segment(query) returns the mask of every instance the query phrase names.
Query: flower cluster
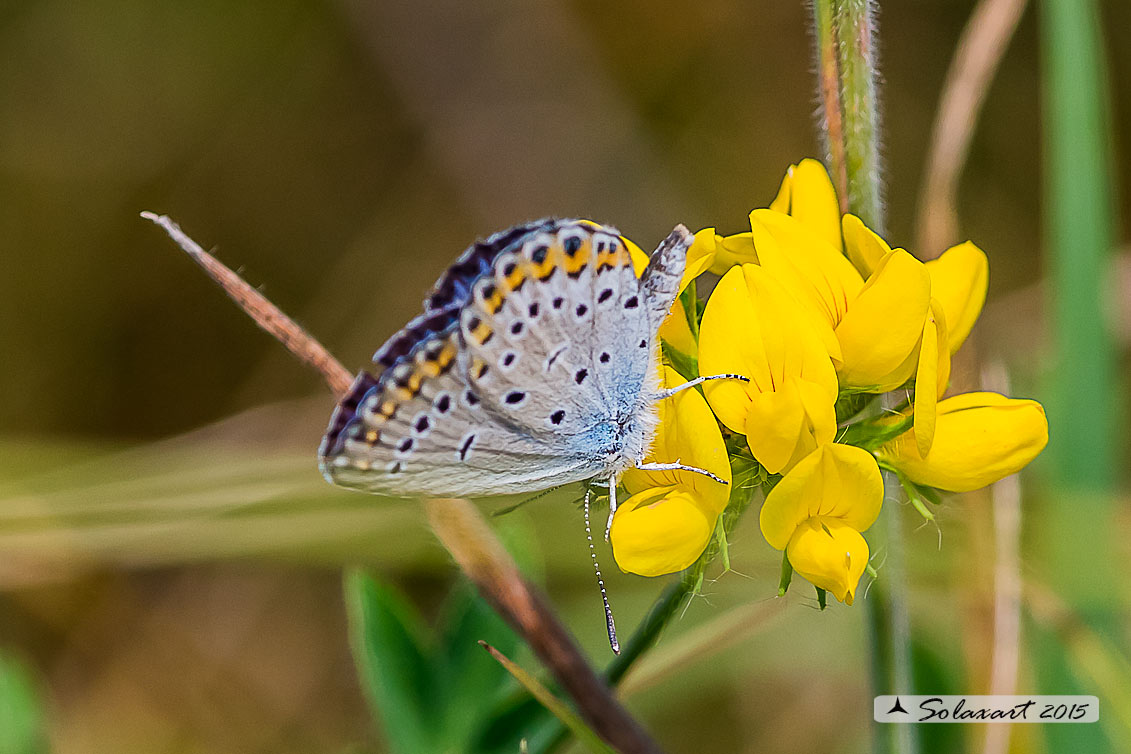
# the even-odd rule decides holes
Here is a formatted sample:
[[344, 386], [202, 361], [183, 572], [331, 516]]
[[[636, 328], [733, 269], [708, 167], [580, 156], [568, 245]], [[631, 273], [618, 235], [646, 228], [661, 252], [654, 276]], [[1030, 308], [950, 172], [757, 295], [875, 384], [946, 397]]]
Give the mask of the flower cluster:
[[[880, 467], [892, 470], [913, 493], [923, 487], [958, 492], [976, 489], [1022, 469], [1047, 443], [1047, 424], [1041, 404], [990, 393], [971, 393], [942, 398], [949, 384], [951, 355], [963, 344], [983, 306], [989, 277], [987, 256], [969, 241], [924, 264], [903, 249], [894, 249], [853, 214], [841, 215], [832, 183], [820, 162], [808, 159], [790, 168], [771, 206], [750, 212], [750, 231], [723, 237], [710, 228], [698, 232], [689, 253], [684, 285], [706, 270], [722, 276], [703, 308], [684, 295], [661, 331], [669, 356], [677, 356], [685, 374], [665, 366], [665, 385], [682, 384], [690, 365], [702, 375], [734, 373], [750, 379], [706, 382], [702, 394], [688, 389], [663, 402], [661, 432], [651, 452], [656, 459], [678, 458], [730, 480], [729, 458], [717, 423], [741, 438], [769, 488], [760, 516], [761, 530], [771, 546], [784, 551], [794, 571], [849, 605], [870, 556], [863, 534], [877, 518], [884, 498]], [[692, 472], [629, 472], [622, 481], [632, 496], [615, 514], [612, 532], [613, 551], [621, 569], [649, 576], [675, 572], [693, 563], [710, 541], [730, 493], [722, 484]], [[893, 412], [879, 410], [878, 394], [905, 388], [909, 399]]]

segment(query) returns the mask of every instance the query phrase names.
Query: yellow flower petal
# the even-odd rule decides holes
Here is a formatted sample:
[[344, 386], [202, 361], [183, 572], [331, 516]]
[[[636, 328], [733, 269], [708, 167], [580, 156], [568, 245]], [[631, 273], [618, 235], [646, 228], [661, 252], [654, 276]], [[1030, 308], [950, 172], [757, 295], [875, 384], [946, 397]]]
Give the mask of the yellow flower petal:
[[853, 604], [855, 591], [867, 564], [869, 556], [868, 545], [859, 532], [836, 519], [825, 517], [808, 518], [797, 527], [786, 548], [790, 563], [795, 571], [816, 586], [826, 590], [846, 605]]
[[677, 300], [673, 305], [669, 315], [660, 326], [658, 333], [662, 340], [675, 349], [685, 354], [695, 354], [697, 349], [697, 342], [691, 330], [687, 315], [681, 302]]
[[839, 250], [841, 245], [840, 209], [832, 182], [822, 163], [814, 159], [808, 158], [789, 168], [776, 197], [768, 209], [793, 216], [808, 226], [830, 245]]
[[798, 526], [807, 519], [818, 516], [836, 520], [858, 531], [863, 531], [872, 525], [879, 513], [883, 498], [883, 483], [876, 461], [868, 452], [856, 447], [842, 444], [826, 444], [800, 461], [768, 494], [760, 514], [760, 525], [764, 536], [775, 549], [785, 549]]
[[789, 215], [792, 198], [793, 174], [796, 165], [791, 165], [787, 170], [783, 178], [778, 191], [774, 199], [770, 203], [768, 208], [774, 211]]
[[841, 252], [839, 247], [829, 243], [828, 239], [796, 218], [769, 210], [756, 209], [750, 215], [754, 243], [762, 267], [772, 274], [799, 300], [824, 315], [830, 327], [836, 328], [847, 307], [847, 302], [853, 299], [864, 285], [863, 279]]
[[629, 250], [635, 274], [638, 278], [642, 275], [649, 261], [649, 255], [628, 238], [621, 236], [622, 241], [625, 243], [627, 249]]
[[[686, 389], [659, 403], [659, 426], [644, 462], [672, 463], [678, 460], [683, 464], [709, 471], [729, 483], [731, 479], [731, 469], [725, 445], [715, 417], [702, 395], [696, 389]], [[631, 495], [656, 487], [677, 487], [690, 493], [694, 501], [708, 514], [720, 514], [728, 502], [730, 487], [701, 474], [685, 471], [647, 471], [629, 468], [620, 481]], [[670, 367], [663, 366], [662, 384], [669, 389], [687, 381]]]
[[614, 516], [610, 536], [614, 557], [621, 570], [645, 576], [656, 576], [679, 571], [691, 565], [705, 549], [713, 534], [718, 514], [711, 514], [703, 510], [692, 492], [676, 487], [651, 487], [620, 503]]
[[846, 313], [835, 332], [841, 347], [842, 358], [837, 370], [842, 386], [875, 389], [879, 391], [894, 389], [903, 381], [896, 381], [896, 374], [922, 336], [922, 328], [930, 303], [930, 278], [923, 264], [904, 251], [896, 250], [883, 259], [858, 296], [849, 302]]
[[878, 235], [864, 225], [863, 221], [854, 215], [848, 214], [842, 218], [845, 252], [858, 271], [866, 278], [872, 275], [874, 271], [884, 257], [892, 251], [888, 244]]
[[727, 272], [732, 266], [749, 263], [759, 263], [754, 247], [752, 233], [746, 232], [728, 236], [715, 235], [715, 258], [710, 271], [721, 276]]
[[958, 395], [938, 402], [934, 438], [929, 453], [920, 455], [914, 428], [882, 446], [876, 453], [877, 457], [901, 471], [914, 482], [950, 491], [963, 492], [980, 488], [1020, 470], [1041, 452], [1048, 440], [1048, 426], [1043, 407], [1035, 401], [1006, 398], [996, 393], [977, 392]]
[[749, 377], [751, 382], [720, 380], [704, 384], [707, 399], [718, 417], [731, 431], [747, 434], [754, 456], [774, 474], [789, 465], [803, 439], [812, 445], [831, 440], [836, 424], [831, 410], [838, 393], [835, 371], [826, 350], [800, 313], [801, 307], [779, 288], [777, 281], [757, 265], [744, 265], [725, 274], [708, 301], [700, 329], [699, 364], [701, 374], [735, 373]]
[[[919, 353], [913, 414], [917, 447], [921, 455], [927, 455], [934, 438], [937, 401], [939, 396], [938, 381], [940, 340], [945, 344], [945, 321], [940, 309], [932, 302], [923, 330]], [[940, 328], [943, 334], [940, 339]]]
[[949, 352], [955, 353], [969, 334], [983, 307], [988, 285], [988, 260], [984, 252], [968, 241], [949, 249], [937, 259], [925, 263], [931, 278], [932, 296], [940, 302], [947, 320]]

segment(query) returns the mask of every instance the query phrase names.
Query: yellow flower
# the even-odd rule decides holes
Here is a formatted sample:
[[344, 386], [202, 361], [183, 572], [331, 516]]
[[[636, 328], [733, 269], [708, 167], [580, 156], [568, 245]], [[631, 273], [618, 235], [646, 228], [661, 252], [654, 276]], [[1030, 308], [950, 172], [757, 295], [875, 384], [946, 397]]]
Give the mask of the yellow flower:
[[829, 444], [823, 446], [799, 462], [774, 488], [767, 496], [760, 515], [761, 529], [767, 541], [776, 549], [785, 551], [794, 570], [816, 586], [826, 590], [846, 604], [852, 604], [857, 585], [869, 559], [869, 548], [860, 533], [870, 527], [879, 514], [883, 499], [883, 482], [875, 460], [867, 451], [849, 445]]
[[919, 428], [915, 427], [876, 450], [877, 458], [901, 472], [915, 483], [956, 492], [964, 492], [980, 488], [1019, 471], [1041, 452], [1048, 440], [1048, 426], [1043, 407], [1035, 401], [1008, 398], [995, 393], [975, 392], [955, 396], [938, 402], [933, 442], [928, 453], [921, 455], [915, 435]]
[[704, 384], [707, 399], [721, 422], [734, 432], [746, 435], [752, 455], [771, 473], [786, 471], [820, 445], [833, 441], [836, 429], [834, 406], [838, 393], [837, 377], [825, 347], [805, 321], [801, 308], [763, 268], [750, 264], [732, 268], [719, 282], [707, 303], [700, 329], [699, 372], [706, 375], [730, 373], [746, 376], [751, 381], [721, 380]]
[[937, 300], [944, 313], [948, 328], [948, 345], [950, 353], [955, 353], [965, 340], [982, 310], [988, 286], [988, 260], [985, 253], [970, 241], [948, 249], [939, 258], [925, 263], [931, 278], [932, 297]]
[[[623, 571], [651, 577], [683, 570], [694, 562], [710, 542], [718, 517], [726, 507], [730, 490], [731, 472], [728, 456], [717, 422], [703, 397], [694, 389], [686, 389], [664, 400], [659, 407], [660, 427], [645, 462], [675, 462], [709, 471], [727, 482], [722, 484], [696, 472], [627, 470], [620, 481], [631, 496], [619, 504], [614, 516], [610, 536], [615, 560]], [[663, 367], [663, 384], [670, 389], [686, 381], [670, 367]]]
[[924, 265], [903, 250], [890, 251], [881, 257], [866, 282], [841, 250], [815, 229], [790, 216], [768, 210], [754, 210], [750, 216], [754, 242], [762, 267], [772, 274], [809, 311], [809, 319], [826, 345], [836, 366], [841, 387], [882, 392], [899, 386], [914, 372], [914, 361], [907, 370], [908, 359], [918, 343], [930, 303], [930, 277]]
[[817, 160], [806, 158], [796, 165], [791, 165], [783, 179], [778, 195], [769, 206], [771, 210], [792, 216], [814, 229], [817, 234], [839, 251], [841, 244], [840, 209], [832, 182], [823, 164]]

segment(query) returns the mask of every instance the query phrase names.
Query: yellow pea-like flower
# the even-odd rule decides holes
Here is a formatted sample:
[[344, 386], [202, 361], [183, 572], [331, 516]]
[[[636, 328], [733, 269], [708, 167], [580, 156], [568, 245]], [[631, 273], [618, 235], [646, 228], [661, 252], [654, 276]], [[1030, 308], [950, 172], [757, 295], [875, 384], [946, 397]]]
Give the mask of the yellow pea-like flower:
[[[622, 570], [646, 576], [655, 576], [682, 570], [694, 562], [710, 542], [718, 517], [726, 507], [729, 498], [731, 473], [728, 456], [717, 422], [702, 395], [694, 389], [686, 389], [662, 401], [659, 406], [659, 428], [645, 462], [675, 462], [709, 471], [729, 484], [723, 484], [697, 472], [627, 470], [620, 481], [630, 496], [619, 504], [613, 520], [610, 536], [615, 561]], [[663, 385], [669, 389], [686, 381], [670, 367], [663, 367]]]
[[761, 531], [770, 545], [779, 550], [785, 550], [794, 570], [815, 585], [830, 592], [840, 601], [852, 604], [856, 587], [867, 564], [869, 553], [867, 545], [860, 533], [870, 527], [879, 515], [883, 499], [883, 483], [876, 461], [867, 451], [849, 445], [829, 444], [823, 446], [800, 461], [768, 494], [760, 515]]
[[832, 441], [836, 430], [834, 406], [838, 393], [837, 377], [831, 361], [820, 339], [808, 325], [800, 305], [782, 290], [780, 284], [765, 270], [755, 264], [732, 268], [720, 281], [708, 301], [700, 329], [699, 362], [700, 374], [739, 374], [749, 378], [749, 383], [732, 380], [712, 381], [704, 385], [707, 400], [721, 422], [733, 431], [745, 435], [752, 454], [770, 474], [785, 471], [819, 446]]
[[914, 427], [876, 450], [877, 458], [901, 472], [915, 483], [955, 492], [965, 492], [983, 487], [1018, 471], [1029, 463], [1043, 450], [1048, 440], [1048, 425], [1043, 407], [1036, 401], [1010, 398], [991, 392], [971, 392], [938, 401], [933, 440], [927, 453], [921, 453], [916, 436], [918, 427]]
[[968, 336], [984, 305], [988, 284], [988, 260], [986, 254], [970, 241], [947, 249], [939, 258], [925, 263], [930, 275], [932, 295], [939, 303], [944, 312], [948, 327], [948, 347], [951, 354], [955, 353]]
[[839, 250], [841, 246], [841, 220], [840, 209], [834, 187], [824, 165], [816, 160], [807, 158], [788, 168], [777, 195], [769, 206], [771, 210], [792, 216], [811, 228], [830, 245]]

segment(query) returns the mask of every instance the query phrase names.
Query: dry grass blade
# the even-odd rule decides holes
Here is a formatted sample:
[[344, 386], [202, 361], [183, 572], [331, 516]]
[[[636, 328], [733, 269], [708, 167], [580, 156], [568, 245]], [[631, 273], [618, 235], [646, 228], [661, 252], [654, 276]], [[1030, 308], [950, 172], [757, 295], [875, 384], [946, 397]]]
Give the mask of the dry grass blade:
[[605, 741], [618, 751], [627, 754], [653, 754], [660, 750], [644, 730], [616, 699], [609, 688], [595, 673], [573, 638], [554, 614], [538, 591], [526, 582], [475, 506], [463, 499], [438, 499], [425, 502], [432, 528], [466, 575], [474, 582], [482, 595], [518, 632], [553, 675], [564, 692], [572, 698], [585, 722]]
[[782, 613], [787, 603], [786, 599], [774, 599], [740, 606], [719, 616], [674, 640], [640, 664], [639, 668], [630, 674], [621, 686], [622, 693], [627, 696], [655, 686], [686, 668], [712, 655], [751, 637], [764, 629]]
[[973, 132], [991, 82], [1028, 0], [981, 0], [967, 23], [949, 70], [935, 120], [920, 199], [918, 218], [918, 255], [924, 259], [936, 258], [948, 246], [958, 240], [958, 230], [956, 202], [959, 178], [965, 165]]
[[497, 661], [544, 707], [572, 732], [576, 738], [592, 751], [600, 753], [612, 751], [571, 710], [532, 675], [509, 659], [501, 652], [481, 639], [478, 643]]
[[178, 225], [167, 216], [145, 211], [139, 215], [161, 227], [259, 326], [274, 337], [302, 362], [317, 369], [336, 396], [344, 395], [350, 387], [353, 377], [331, 353], [282, 311], [235, 273], [216, 259], [180, 229]]

